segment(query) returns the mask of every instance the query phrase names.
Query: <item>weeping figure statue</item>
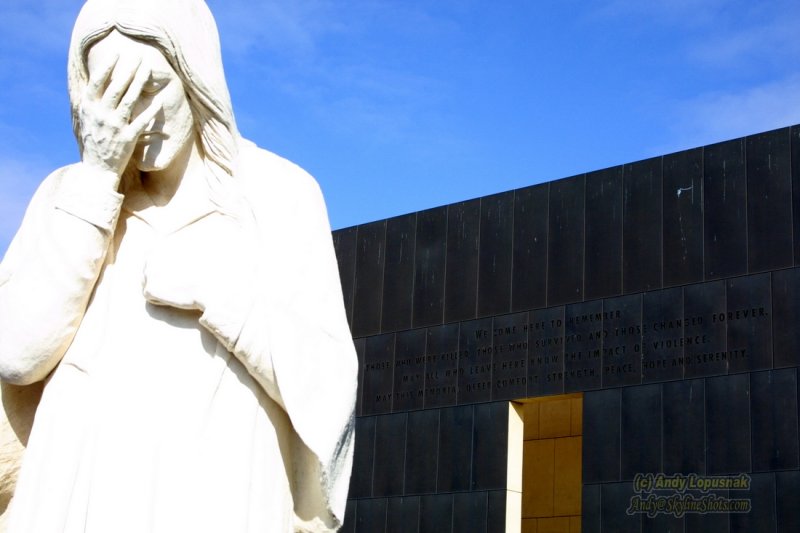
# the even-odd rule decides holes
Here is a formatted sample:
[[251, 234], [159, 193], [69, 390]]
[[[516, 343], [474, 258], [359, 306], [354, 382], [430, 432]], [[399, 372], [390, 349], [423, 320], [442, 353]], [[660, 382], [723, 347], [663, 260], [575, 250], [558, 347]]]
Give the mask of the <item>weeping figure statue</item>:
[[87, 0], [75, 24], [69, 54], [69, 95], [81, 162], [54, 171], [42, 182], [0, 267], [0, 379], [15, 386], [44, 383], [7, 519], [8, 532], [168, 533], [183, 532], [268, 533], [337, 531], [343, 518], [352, 461], [353, 417], [357, 383], [357, 362], [346, 319], [328, 219], [320, 190], [314, 179], [297, 166], [252, 144], [238, 134], [223, 71], [216, 25], [203, 0]]

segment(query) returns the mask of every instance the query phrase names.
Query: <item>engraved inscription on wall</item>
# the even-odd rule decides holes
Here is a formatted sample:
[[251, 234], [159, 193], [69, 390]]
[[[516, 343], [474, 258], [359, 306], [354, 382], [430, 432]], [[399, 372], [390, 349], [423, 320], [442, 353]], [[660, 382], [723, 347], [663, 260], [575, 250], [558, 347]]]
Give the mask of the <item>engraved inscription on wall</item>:
[[363, 415], [398, 411], [528, 397], [731, 373], [769, 367], [772, 361], [772, 317], [770, 277], [769, 273], [548, 308], [366, 338], [362, 389]]

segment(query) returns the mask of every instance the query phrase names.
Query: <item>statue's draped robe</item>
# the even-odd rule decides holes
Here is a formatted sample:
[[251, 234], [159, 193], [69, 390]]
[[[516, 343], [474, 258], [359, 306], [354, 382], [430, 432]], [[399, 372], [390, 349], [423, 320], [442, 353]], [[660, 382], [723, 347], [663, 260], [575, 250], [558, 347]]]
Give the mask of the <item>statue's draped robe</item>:
[[20, 381], [40, 380], [57, 364], [47, 383], [37, 414], [11, 509], [11, 532], [252, 532], [325, 531], [335, 529], [342, 519], [352, 459], [352, 418], [356, 384], [356, 360], [343, 309], [340, 284], [324, 204], [314, 179], [292, 164], [242, 140], [236, 176], [251, 212], [236, 222], [245, 227], [256, 274], [244, 290], [234, 290], [202, 312], [148, 304], [142, 293], [144, 272], [157, 281], [180, 283], [173, 272], [147, 265], [168, 265], [170, 256], [234, 253], [220, 237], [232, 220], [209, 201], [175, 218], [156, 208], [142, 188], [130, 187], [123, 195], [94, 191], [78, 165], [57, 171], [41, 185], [0, 268], [0, 351], [4, 362], [13, 357], [45, 360]]

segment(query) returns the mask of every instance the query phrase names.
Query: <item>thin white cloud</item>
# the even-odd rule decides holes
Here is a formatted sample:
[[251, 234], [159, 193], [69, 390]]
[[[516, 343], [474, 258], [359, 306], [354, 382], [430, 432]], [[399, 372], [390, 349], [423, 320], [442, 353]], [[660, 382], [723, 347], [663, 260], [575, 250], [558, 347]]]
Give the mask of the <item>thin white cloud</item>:
[[342, 29], [336, 18], [335, 4], [327, 0], [298, 0], [291, 2], [272, 0], [256, 2], [249, 0], [209, 0], [208, 4], [214, 13], [220, 31], [223, 48], [235, 54], [242, 55], [255, 50], [268, 50], [273, 53], [302, 58], [311, 56], [315, 53], [318, 40], [325, 34]]
[[36, 53], [58, 51], [63, 50], [65, 55], [65, 48], [68, 44], [72, 26], [79, 10], [84, 0], [39, 0], [35, 2], [28, 0], [4, 0], [0, 5], [0, 31], [7, 46], [12, 45], [28, 53]]
[[606, 0], [586, 15], [585, 24], [611, 21], [617, 23], [623, 22], [626, 31], [649, 32], [655, 27], [668, 28], [676, 33], [676, 52], [687, 60], [717, 69], [736, 68], [743, 69], [748, 66], [761, 66], [765, 64], [784, 64], [788, 60], [794, 61], [800, 51], [800, 42], [797, 38], [797, 30], [800, 25], [800, 4], [795, 0], [772, 0], [768, 2], [753, 2], [749, 0]]
[[[360, 0], [339, 4], [328, 0], [300, 0], [296, 2], [269, 1], [252, 3], [239, 0], [209, 1], [217, 18], [224, 52], [228, 54], [234, 68], [228, 68], [230, 83], [263, 84], [277, 90], [315, 116], [321, 125], [338, 132], [372, 131], [370, 139], [376, 141], [396, 140], [413, 129], [414, 117], [425, 111], [432, 112], [448, 82], [391, 63], [386, 56], [391, 55], [392, 35], [396, 34], [404, 39], [426, 39], [444, 35], [452, 36], [460, 30], [452, 14], [433, 13], [428, 6]], [[243, 131], [252, 126], [258, 127], [258, 111], [249, 108], [248, 104], [259, 106], [256, 102], [234, 102]], [[379, 27], [382, 33], [379, 41], [385, 50], [361, 49], [360, 42], [376, 43], [373, 32]]]
[[782, 127], [792, 124], [800, 123], [800, 72], [788, 78], [752, 87], [736, 92], [716, 92], [702, 95], [696, 98], [674, 104], [671, 114], [673, 118], [670, 128], [673, 139], [668, 145], [658, 147], [658, 152], [667, 152], [702, 145]]

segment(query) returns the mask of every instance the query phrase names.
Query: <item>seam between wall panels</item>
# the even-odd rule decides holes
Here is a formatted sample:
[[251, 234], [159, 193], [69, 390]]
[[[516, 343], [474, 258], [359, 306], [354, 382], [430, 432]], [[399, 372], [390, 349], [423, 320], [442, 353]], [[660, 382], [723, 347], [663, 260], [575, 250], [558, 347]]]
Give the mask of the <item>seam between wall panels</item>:
[[517, 189], [512, 191], [511, 198], [511, 214], [510, 231], [511, 241], [509, 262], [510, 260], [509, 279], [509, 303], [507, 309], [508, 313], [514, 313], [514, 264], [515, 234], [516, 210], [516, 203]]
[[700, 235], [701, 239], [701, 275], [700, 280], [701, 282], [706, 280], [706, 269], [705, 226], [706, 217], [705, 190], [705, 174], [706, 146], [701, 147], [699, 184], [700, 188], [701, 219], [700, 221], [701, 231]]
[[664, 404], [665, 406], [664, 397], [664, 384], [659, 382], [660, 406], [660, 464], [659, 469], [662, 473], [666, 470], [665, 466], [664, 453], [664, 439], [665, 435], [664, 428]]
[[[741, 141], [741, 150], [745, 180], [744, 185], [745, 209], [744, 208], [745, 228], [745, 253], [746, 256], [745, 271], [746, 275], [751, 273], [750, 264], [750, 244], [749, 211], [749, 180], [750, 178], [748, 170], [748, 152], [747, 148], [749, 136], [742, 138]], [[727, 337], [727, 327], [726, 329], [726, 339]]]
[[768, 284], [769, 290], [768, 292], [769, 296], [769, 304], [771, 321], [770, 326], [770, 364], [767, 370], [774, 371], [775, 369], [775, 333], [774, 335], [775, 327], [774, 298], [774, 293], [773, 289], [774, 285], [774, 271], [770, 271], [768, 274], [769, 278]]
[[378, 417], [374, 416], [373, 436], [371, 448], [372, 470], [371, 474], [370, 487], [370, 493], [369, 497], [374, 499], [374, 491], [375, 469], [376, 460], [375, 459], [375, 455], [377, 435], [377, 418]]
[[516, 311], [514, 299], [514, 278], [516, 270], [515, 267], [515, 249], [516, 241], [515, 237], [516, 221], [517, 193], [519, 189], [513, 189], [511, 206], [512, 204], [511, 239], [510, 272], [510, 277], [509, 284], [510, 288], [509, 299], [509, 312], [514, 312]]
[[[485, 526], [484, 533], [488, 533], [489, 523], [489, 492], [488, 490], [484, 492], [485, 505], [486, 513]], [[507, 512], [506, 515], [507, 517]]]
[[448, 290], [447, 289], [448, 275], [447, 277], [448, 265], [449, 247], [448, 245], [450, 210], [453, 204], [448, 204], [445, 209], [444, 240], [445, 245], [444, 248], [444, 260], [442, 276], [442, 282], [443, 286], [442, 293], [442, 302], [441, 311], [439, 319], [439, 324], [446, 324], [445, 315]]
[[442, 432], [441, 423], [441, 418], [442, 408], [438, 408], [437, 411], [438, 420], [437, 423], [437, 435], [436, 458], [436, 471], [434, 480], [435, 490], [437, 494], [439, 490], [438, 482], [439, 468], [439, 458], [441, 447], [441, 436]]
[[409, 411], [404, 412], [405, 422], [405, 429], [404, 448], [403, 469], [402, 476], [403, 474], [402, 484], [401, 497], [406, 497], [406, 472], [408, 465], [408, 460], [409, 422]]
[[701, 383], [703, 390], [703, 428], [704, 432], [703, 447], [704, 475], [709, 476], [708, 448], [707, 442], [708, 444], [708, 401], [707, 386], [706, 386], [708, 378], [701, 378]]
[[621, 249], [620, 258], [620, 295], [626, 295], [625, 274], [625, 245], [626, 197], [626, 173], [627, 164], [623, 164], [621, 174], [621, 207], [620, 211], [621, 223], [621, 236], [620, 245]]
[[[419, 222], [418, 212], [415, 212], [413, 217], [414, 221], [413, 228], [413, 246], [411, 252], [411, 260], [410, 262], [412, 271], [411, 276], [411, 281], [409, 315], [409, 329], [415, 329], [414, 318], [415, 293], [416, 283], [416, 261], [417, 239], [417, 230]], [[424, 405], [424, 387], [423, 389], [423, 407]], [[423, 377], [423, 388], [425, 382]], [[426, 343], [427, 341], [427, 334], [426, 336]]]
[[544, 304], [544, 308], [549, 307], [549, 284], [550, 282], [549, 277], [550, 241], [551, 243], [550, 226], [551, 192], [552, 191], [551, 182], [547, 182], [547, 203], [545, 219], [546, 220], [545, 235], [546, 242], [545, 251], [545, 263]]
[[795, 211], [794, 208], [794, 192], [793, 151], [793, 137], [792, 133], [794, 128], [790, 126], [789, 129], [789, 161], [788, 165], [789, 173], [789, 188], [790, 210], [790, 214], [789, 218], [790, 224], [790, 231], [792, 251], [792, 265], [795, 265], [794, 224]]
[[660, 279], [659, 288], [663, 289], [665, 285], [664, 283], [665, 275], [665, 260], [664, 233], [665, 229], [664, 220], [665, 215], [664, 200], [664, 156], [659, 157], [660, 172], [659, 179], [661, 185], [655, 189], [660, 192], [661, 200], [661, 212], [659, 218], [660, 229], [659, 233], [660, 237]]
[[586, 296], [586, 276], [587, 246], [587, 233], [586, 229], [587, 209], [587, 204], [586, 200], [587, 194], [587, 174], [582, 175], [583, 184], [582, 205], [581, 209], [583, 226], [582, 233], [582, 262], [581, 285], [581, 292], [579, 301], [584, 303]]
[[475, 291], [475, 299], [473, 313], [474, 318], [479, 318], [479, 293], [481, 273], [481, 243], [482, 245], [481, 233], [483, 225], [482, 216], [484, 201], [483, 197], [479, 199], [478, 206], [478, 219], [477, 236], [476, 259], [476, 267], [477, 271], [474, 289]]
[[383, 309], [384, 303], [385, 281], [385, 277], [387, 249], [388, 220], [384, 220], [383, 227], [383, 234], [382, 245], [379, 250], [379, 261], [382, 257], [383, 262], [383, 266], [381, 270], [381, 280], [380, 285], [381, 289], [380, 294], [380, 300], [381, 304], [378, 311], [379, 316], [378, 319], [378, 331], [381, 333], [385, 333], [383, 330]]
[[470, 461], [469, 466], [470, 470], [469, 483], [469, 490], [471, 491], [473, 487], [474, 466], [475, 438], [475, 432], [476, 428], [475, 424], [476, 414], [476, 406], [472, 404], [471, 409], [471, 427], [470, 450]]
[[[686, 300], [685, 293], [685, 286], [680, 286], [681, 294], [681, 336], [685, 337], [686, 334], [685, 329], [685, 318], [686, 320], [685, 311]], [[681, 368], [681, 380], [686, 380], [686, 365], [682, 363]], [[681, 349], [681, 356], [685, 363], [686, 353], [686, 349], [684, 345]]]
[[[619, 399], [618, 419], [619, 421], [618, 427], [619, 435], [619, 442], [618, 457], [617, 482], [622, 482], [622, 455], [623, 443], [622, 420], [622, 405], [624, 401], [624, 397], [622, 393], [622, 388], [617, 388], [616, 391], [618, 395]], [[601, 385], [602, 383], [602, 377], [601, 379]]]
[[620, 190], [619, 194], [620, 206], [620, 210], [619, 233], [620, 239], [619, 243], [620, 247], [619, 257], [620, 259], [618, 276], [619, 286], [616, 296], [620, 296], [624, 295], [624, 281], [623, 277], [624, 267], [624, 217], [623, 213], [624, 207], [624, 187], [625, 165], [620, 165]]
[[[752, 381], [752, 377], [753, 371], [746, 372], [747, 380], [747, 391], [749, 412], [747, 418], [748, 430], [750, 434], [750, 449], [748, 454], [749, 472], [753, 473], [753, 430], [752, 426], [753, 412]], [[773, 371], [770, 369], [771, 378], [774, 379]]]

